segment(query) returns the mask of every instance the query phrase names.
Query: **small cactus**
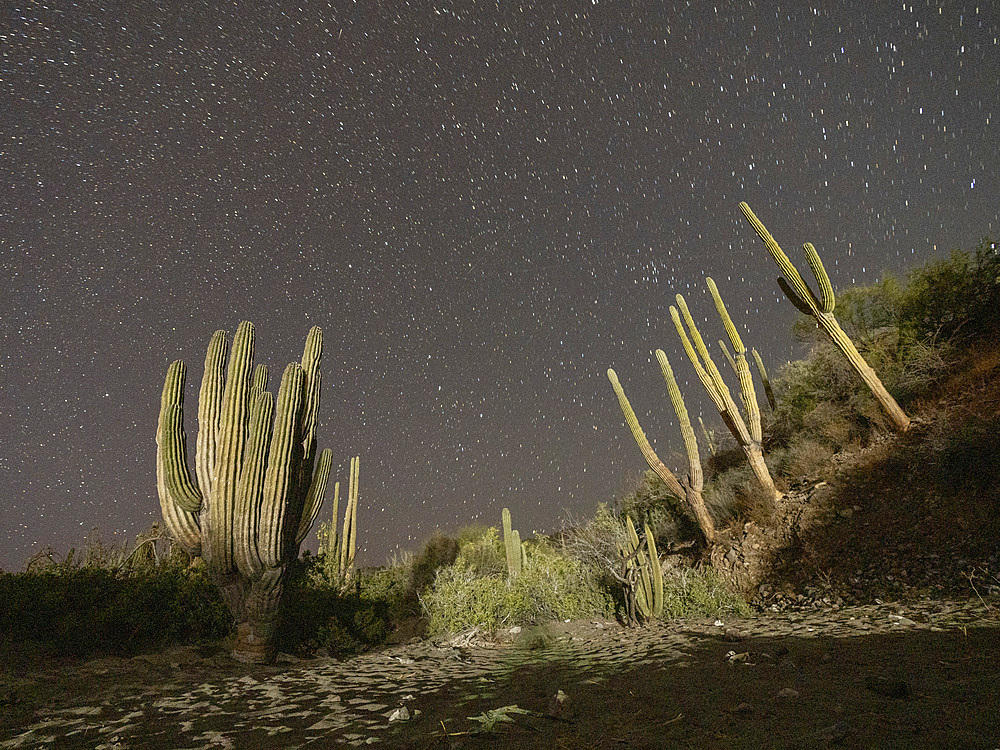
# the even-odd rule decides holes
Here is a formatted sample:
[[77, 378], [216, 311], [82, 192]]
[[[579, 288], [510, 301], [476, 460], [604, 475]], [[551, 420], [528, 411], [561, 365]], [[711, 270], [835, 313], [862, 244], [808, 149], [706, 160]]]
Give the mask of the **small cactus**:
[[761, 356], [756, 349], [751, 349], [752, 355], [755, 361], [757, 369], [765, 390], [765, 392], [771, 411], [775, 411], [777, 407], [775, 395]]
[[663, 608], [663, 577], [655, 542], [648, 525], [644, 525], [645, 548], [643, 548], [631, 518], [626, 515], [627, 544], [623, 551], [627, 570], [631, 572], [628, 580], [638, 579], [634, 591], [636, 608], [645, 620], [662, 617]]
[[512, 529], [511, 515], [509, 509], [502, 508], [502, 522], [503, 540], [509, 577], [513, 579], [520, 574], [525, 555], [521, 542], [519, 532]]
[[835, 296], [829, 277], [813, 245], [807, 242], [803, 246], [807, 263], [812, 271], [820, 289], [819, 297], [814, 293], [763, 224], [745, 202], [740, 202], [740, 209], [757, 234], [784, 275], [778, 279], [779, 286], [786, 296], [799, 311], [814, 318], [818, 325], [845, 356], [888, 415], [897, 432], [904, 432], [910, 428], [910, 419], [885, 388], [875, 372], [859, 352], [834, 316]]

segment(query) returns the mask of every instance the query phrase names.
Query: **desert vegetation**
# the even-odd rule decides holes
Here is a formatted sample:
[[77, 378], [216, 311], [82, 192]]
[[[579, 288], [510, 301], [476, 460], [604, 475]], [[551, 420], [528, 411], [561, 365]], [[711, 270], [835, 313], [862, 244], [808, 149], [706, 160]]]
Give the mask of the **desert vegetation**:
[[[774, 369], [774, 379], [760, 381], [771, 408], [759, 409], [743, 343], [714, 284], [709, 287], [734, 351], [723, 350], [740, 385], [741, 414], [681, 298], [674, 315], [692, 365], [701, 365], [705, 387], [718, 398], [727, 436], [702, 423], [702, 452], [666, 356], [658, 357], [684, 437], [687, 471], [681, 480], [653, 452], [634, 418], [628, 422], [651, 468], [625, 493], [549, 535], [522, 539], [508, 509], [491, 525], [435, 534], [418, 550], [400, 553], [377, 570], [354, 566], [358, 497], [357, 461], [353, 461], [346, 511], [339, 511], [339, 485], [315, 555], [297, 552], [319, 511], [331, 461], [327, 454], [314, 471], [315, 437], [309, 433], [310, 416], [298, 421], [298, 462], [286, 461], [289, 492], [268, 495], [294, 509], [284, 527], [231, 529], [232, 544], [210, 536], [198, 519], [203, 500], [222, 491], [202, 470], [212, 449], [225, 454], [225, 445], [199, 442], [197, 481], [183, 469], [184, 437], [177, 428], [183, 393], [184, 366], [174, 364], [165, 386], [159, 433], [159, 475], [166, 527], [156, 525], [130, 545], [110, 548], [93, 537], [83, 551], [39, 553], [19, 573], [0, 573], [0, 644], [4, 654], [20, 660], [41, 656], [131, 655], [175, 644], [229, 639], [242, 658], [269, 658], [275, 653], [349, 655], [388, 641], [471, 631], [488, 634], [553, 620], [615, 617], [625, 622], [750, 612], [749, 606], [707, 552], [713, 542], [750, 523], [766, 528], [777, 516], [787, 493], [826, 481], [905, 498], [937, 519], [953, 519], [969, 541], [997, 537], [996, 477], [1000, 392], [1000, 258], [993, 243], [984, 240], [973, 252], [960, 251], [914, 271], [905, 282], [887, 278], [874, 285], [845, 290], [837, 298], [837, 325], [911, 425], [902, 435], [900, 418], [857, 372], [858, 364], [823, 322], [834, 302], [818, 260], [809, 260], [822, 291], [813, 297], [791, 285], [809, 314], [795, 322], [796, 335], [809, 346], [808, 357]], [[277, 399], [279, 413], [304, 413], [283, 404], [291, 398], [318, 410], [318, 334], [311, 333], [302, 365], [290, 366]], [[919, 488], [902, 486], [907, 477], [873, 488], [842, 467], [867, 450], [899, 475], [900, 467], [919, 465]], [[266, 409], [271, 400], [250, 370], [253, 337], [241, 328], [234, 345], [247, 385], [243, 408]], [[225, 345], [214, 338], [208, 353], [214, 380], [202, 388], [202, 409], [228, 414], [220, 379]], [[233, 514], [206, 526], [243, 523], [236, 488], [257, 486], [233, 473]], [[620, 383], [611, 377], [626, 419], [631, 411]], [[261, 476], [257, 493], [281, 482]], [[764, 376], [764, 357], [754, 352], [758, 376]]]

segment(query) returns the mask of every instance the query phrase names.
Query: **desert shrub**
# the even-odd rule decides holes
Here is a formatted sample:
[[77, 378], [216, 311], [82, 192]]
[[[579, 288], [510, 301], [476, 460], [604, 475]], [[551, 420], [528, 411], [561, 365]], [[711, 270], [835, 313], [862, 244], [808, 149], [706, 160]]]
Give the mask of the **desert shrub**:
[[612, 604], [590, 570], [577, 559], [562, 553], [546, 541], [530, 543], [527, 564], [516, 578], [507, 578], [505, 561], [497, 530], [491, 528], [482, 538], [464, 543], [454, 565], [439, 570], [434, 586], [423, 594], [422, 600], [429, 619], [430, 633], [459, 632], [476, 626], [491, 633], [515, 625], [525, 625], [560, 619], [588, 617], [608, 612]]
[[777, 471], [780, 475], [790, 479], [796, 479], [813, 476], [825, 468], [833, 455], [833, 451], [828, 444], [810, 438], [800, 434], [794, 438], [785, 450], [776, 456]]
[[972, 253], [955, 249], [948, 258], [928, 264], [910, 274], [907, 284], [899, 303], [899, 326], [904, 346], [923, 341], [950, 341], [954, 344], [989, 335], [1000, 329], [1000, 256], [994, 242], [984, 238]]
[[[774, 499], [763, 489], [747, 463], [740, 465], [721, 473], [705, 484], [703, 498], [710, 513], [720, 524], [737, 520], [752, 520], [760, 525], [767, 524], [775, 510]], [[774, 471], [769, 463], [769, 468]]]
[[398, 604], [398, 589], [394, 587], [390, 576], [381, 577], [365, 571], [356, 572], [358, 583], [344, 592], [342, 585], [324, 585], [322, 577], [315, 574], [315, 567], [322, 564], [322, 560], [306, 554], [289, 567], [281, 605], [278, 650], [290, 653], [308, 654], [324, 647], [331, 655], [342, 656], [361, 652], [384, 642], [392, 626], [394, 606]]
[[30, 642], [50, 655], [83, 657], [100, 654], [128, 656], [170, 645], [224, 637], [232, 629], [232, 618], [203, 567], [187, 568], [177, 565], [164, 566], [144, 572], [126, 573], [94, 567], [56, 565], [41, 571], [18, 574], [0, 573], [0, 632], [7, 643]]
[[683, 567], [668, 569], [664, 575], [664, 619], [703, 617], [716, 617], [724, 615], [748, 616], [752, 611], [745, 600], [729, 588], [713, 568], [707, 567], [698, 569]]

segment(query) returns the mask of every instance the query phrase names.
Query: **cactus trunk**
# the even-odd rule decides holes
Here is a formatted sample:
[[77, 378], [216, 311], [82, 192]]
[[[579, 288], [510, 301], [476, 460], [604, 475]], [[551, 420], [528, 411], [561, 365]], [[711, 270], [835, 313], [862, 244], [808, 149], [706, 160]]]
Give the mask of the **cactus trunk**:
[[200, 555], [238, 625], [233, 657], [241, 661], [259, 663], [273, 660], [279, 609], [287, 567], [297, 558], [299, 546], [323, 502], [331, 461], [330, 451], [324, 451], [314, 473], [316, 413], [318, 409], [322, 334], [318, 326], [309, 331], [302, 364], [290, 363], [284, 374], [276, 400], [266, 390], [267, 368], [262, 366], [253, 372], [254, 328], [245, 320], [235, 334], [227, 370], [222, 370], [227, 347], [225, 331], [217, 331], [209, 344], [199, 402], [199, 429], [195, 460], [196, 483], [187, 468], [183, 416], [184, 363], [178, 360], [169, 367], [163, 390], [157, 435], [157, 486], [165, 523], [172, 534], [191, 554]]

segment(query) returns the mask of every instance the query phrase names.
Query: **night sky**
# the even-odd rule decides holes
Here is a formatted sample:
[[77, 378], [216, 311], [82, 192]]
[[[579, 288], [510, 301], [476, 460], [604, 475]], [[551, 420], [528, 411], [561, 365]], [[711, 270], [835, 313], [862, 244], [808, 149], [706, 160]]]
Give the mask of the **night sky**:
[[97, 527], [106, 542], [128, 540], [159, 517], [154, 468], [159, 394], [168, 363], [180, 357], [188, 363], [187, 433], [193, 451], [198, 384], [209, 337], [248, 318], [257, 328], [257, 360], [270, 364], [272, 391], [285, 363], [298, 359], [310, 325], [324, 327], [325, 347], [319, 448], [331, 448], [345, 488], [350, 456], [361, 454], [360, 559], [378, 565], [398, 546], [414, 549], [436, 528], [498, 522], [505, 505], [523, 534], [550, 529], [617, 496], [644, 468], [604, 373], [615, 366], [648, 435], [673, 469], [683, 469], [682, 446], [652, 349], [665, 348], [693, 413], [723, 429], [681, 349], [667, 310], [677, 292], [684, 293], [709, 342], [724, 335], [703, 280], [713, 276], [749, 346], [758, 347], [771, 369], [801, 354], [788, 330], [797, 314], [773, 283], [778, 271], [737, 208], [746, 199], [803, 271], [801, 242], [814, 241], [837, 289], [899, 273], [997, 231], [1000, 23], [994, 3], [784, 2], [570, 2], [543, 3], [263, 2], [15, 2], [0, 15], [0, 300], [0, 567], [16, 569], [45, 544], [61, 555]]

